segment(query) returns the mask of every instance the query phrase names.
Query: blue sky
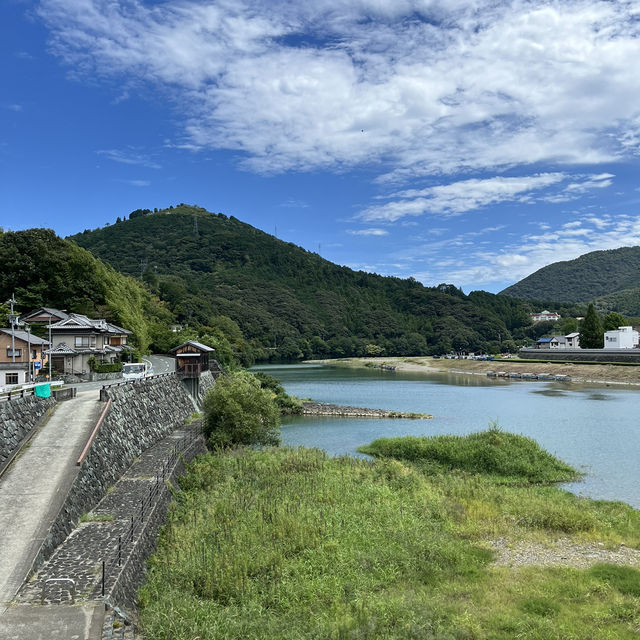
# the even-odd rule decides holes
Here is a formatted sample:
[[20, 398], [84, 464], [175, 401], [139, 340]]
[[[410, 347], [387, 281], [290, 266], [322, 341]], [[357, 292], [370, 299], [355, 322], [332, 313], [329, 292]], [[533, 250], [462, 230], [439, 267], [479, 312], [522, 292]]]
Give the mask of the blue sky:
[[161, 208], [184, 202], [233, 216], [352, 268], [417, 279], [428, 285], [449, 282], [468, 290], [498, 291], [547, 264], [595, 250], [640, 244], [640, 1], [537, 0], [269, 0], [1, 0], [0, 226], [9, 230], [46, 225], [65, 235], [110, 223], [138, 208]]

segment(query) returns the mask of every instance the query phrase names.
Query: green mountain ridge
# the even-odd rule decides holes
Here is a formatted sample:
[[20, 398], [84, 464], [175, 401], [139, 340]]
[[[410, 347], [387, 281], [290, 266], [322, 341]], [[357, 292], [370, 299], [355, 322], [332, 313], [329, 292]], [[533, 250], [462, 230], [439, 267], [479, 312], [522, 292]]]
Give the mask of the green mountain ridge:
[[[487, 294], [476, 300], [450, 285], [428, 288], [414, 280], [386, 277], [338, 266], [291, 243], [284, 242], [232, 217], [210, 213], [198, 207], [184, 205], [161, 211], [140, 210], [110, 226], [74, 235], [69, 238], [120, 272], [143, 279], [151, 293], [162, 299], [179, 323], [203, 327], [238, 326], [253, 356], [259, 359], [363, 355], [415, 355], [460, 350], [485, 350], [494, 342], [511, 338], [511, 330], [529, 322], [524, 306], [508, 298]], [[506, 322], [501, 308], [509, 310]]]
[[524, 300], [551, 300], [568, 303], [582, 303], [594, 301], [599, 311], [615, 311], [627, 315], [636, 316], [640, 315], [640, 246], [635, 246], [587, 253], [573, 260], [557, 262], [542, 268], [515, 284], [503, 290], [500, 294]]

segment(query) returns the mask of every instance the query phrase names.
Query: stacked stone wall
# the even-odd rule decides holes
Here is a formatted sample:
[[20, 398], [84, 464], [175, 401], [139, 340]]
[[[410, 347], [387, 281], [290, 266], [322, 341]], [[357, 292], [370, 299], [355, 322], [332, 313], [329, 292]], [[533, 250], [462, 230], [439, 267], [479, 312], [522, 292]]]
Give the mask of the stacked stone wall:
[[0, 403], [0, 473], [6, 468], [23, 443], [41, 423], [55, 404], [55, 398], [40, 398], [33, 396], [29, 396]]
[[544, 349], [524, 348], [519, 351], [519, 358], [549, 361], [586, 362], [617, 363], [631, 363], [640, 364], [640, 349], [553, 349]]
[[104, 389], [101, 398], [111, 400], [110, 408], [72, 485], [64, 504], [53, 523], [34, 563], [34, 571], [43, 563], [74, 529], [81, 515], [91, 510], [102, 498], [106, 492], [141, 453], [180, 426], [193, 411], [193, 405], [185, 388], [175, 375], [141, 380]]
[[215, 378], [211, 371], [206, 371], [201, 374], [200, 379], [199, 391], [198, 396], [198, 403], [201, 407], [205, 397], [207, 393], [215, 384]]

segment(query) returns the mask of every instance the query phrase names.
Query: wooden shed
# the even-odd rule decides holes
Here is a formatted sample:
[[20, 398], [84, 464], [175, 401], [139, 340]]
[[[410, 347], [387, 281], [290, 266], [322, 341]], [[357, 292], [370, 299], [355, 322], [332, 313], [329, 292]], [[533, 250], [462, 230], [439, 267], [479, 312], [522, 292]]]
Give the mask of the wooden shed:
[[193, 340], [190, 340], [170, 350], [169, 353], [175, 356], [176, 360], [176, 371], [180, 376], [191, 378], [199, 378], [201, 373], [210, 369], [210, 357], [216, 351], [213, 348]]

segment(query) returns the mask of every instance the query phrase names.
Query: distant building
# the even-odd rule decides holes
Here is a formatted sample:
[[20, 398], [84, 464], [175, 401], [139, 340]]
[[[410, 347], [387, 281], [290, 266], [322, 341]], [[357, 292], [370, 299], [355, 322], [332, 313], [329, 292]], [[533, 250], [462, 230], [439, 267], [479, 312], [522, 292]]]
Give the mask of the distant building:
[[532, 322], [553, 321], [557, 321], [561, 318], [560, 314], [554, 312], [550, 312], [546, 310], [535, 313], [531, 313], [530, 315]]
[[567, 348], [579, 348], [580, 346], [579, 344], [580, 340], [579, 336], [579, 332], [576, 332], [565, 335], [566, 344]]
[[575, 332], [564, 336], [556, 336], [540, 338], [536, 344], [537, 349], [568, 349], [579, 348], [579, 333]]
[[623, 326], [615, 330], [605, 332], [604, 337], [604, 349], [628, 349], [637, 348], [639, 344], [639, 333], [630, 326]]
[[0, 387], [28, 383], [30, 373], [35, 373], [46, 363], [46, 351], [49, 345], [48, 341], [22, 330], [13, 330], [13, 349], [12, 345], [12, 330], [8, 328], [0, 328]]
[[53, 368], [60, 373], [79, 375], [88, 374], [90, 369], [88, 362], [91, 357], [95, 357], [101, 363], [112, 363], [118, 361], [122, 354], [132, 349], [127, 345], [127, 338], [132, 332], [108, 322], [104, 319], [90, 319], [85, 314], [68, 313], [57, 310], [43, 307], [22, 317], [22, 321], [32, 324], [40, 324], [48, 321], [45, 328], [50, 331], [52, 347], [47, 353], [51, 354]]

